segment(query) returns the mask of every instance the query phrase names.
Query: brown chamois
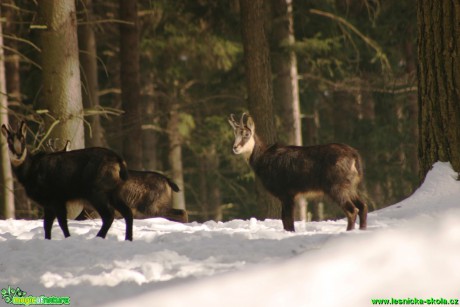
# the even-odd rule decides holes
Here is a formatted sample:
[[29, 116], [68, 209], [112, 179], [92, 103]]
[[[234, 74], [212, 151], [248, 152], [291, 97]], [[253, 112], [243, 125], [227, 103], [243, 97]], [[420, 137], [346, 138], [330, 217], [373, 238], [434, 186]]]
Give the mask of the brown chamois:
[[188, 213], [184, 210], [171, 208], [171, 203], [172, 191], [176, 192], [180, 191], [179, 187], [168, 177], [160, 173], [152, 171], [144, 171], [128, 170], [129, 178], [122, 186], [119, 191], [120, 197], [130, 206], [133, 211], [135, 218], [163, 217], [169, 220], [184, 223], [188, 222]]
[[294, 201], [297, 196], [304, 194], [325, 194], [332, 198], [343, 210], [347, 218], [347, 230], [354, 229], [357, 216], [359, 215], [360, 229], [366, 229], [368, 207], [358, 194], [358, 186], [362, 179], [363, 175], [361, 158], [356, 149], [344, 144], [331, 144], [312, 146], [283, 146], [275, 144], [267, 146], [260, 140], [255, 132], [255, 124], [252, 118], [244, 112], [239, 122], [236, 121], [232, 113], [228, 121], [234, 130], [235, 140], [232, 151], [236, 154], [243, 154], [248, 162], [267, 190], [282, 202], [282, 220], [285, 231], [294, 231]]
[[133, 217], [131, 210], [118, 195], [119, 186], [128, 178], [126, 164], [121, 157], [111, 150], [103, 148], [89, 148], [66, 152], [44, 153], [33, 154], [29, 153], [26, 147], [26, 136], [27, 128], [25, 123], [21, 122], [18, 131], [13, 131], [2, 124], [1, 130], [7, 141], [9, 152], [10, 161], [17, 179], [24, 187], [28, 196], [44, 208], [44, 225], [45, 239], [51, 239], [51, 231], [53, 223], [56, 217], [65, 237], [70, 237], [67, 223], [66, 210], [66, 203], [77, 200], [83, 200], [91, 204], [98, 212], [102, 219], [102, 226], [97, 235], [104, 239], [114, 219], [114, 209], [120, 212], [126, 221], [126, 240], [132, 240]]
[[[188, 223], [188, 213], [184, 210], [171, 208], [171, 203], [172, 191], [176, 192], [180, 191], [179, 187], [168, 177], [158, 172], [152, 171], [144, 171], [128, 170], [129, 177], [121, 186], [118, 191], [120, 197], [132, 210], [134, 218], [141, 219], [155, 217], [162, 217], [172, 221], [184, 223]], [[74, 209], [79, 205], [83, 208], [82, 202], [73, 202], [67, 205], [69, 210], [69, 205]], [[55, 145], [57, 140], [48, 143], [48, 147], [53, 151], [57, 151]], [[60, 151], [70, 151], [70, 141], [67, 141], [64, 148]], [[84, 219], [87, 213], [86, 211], [80, 219]]]

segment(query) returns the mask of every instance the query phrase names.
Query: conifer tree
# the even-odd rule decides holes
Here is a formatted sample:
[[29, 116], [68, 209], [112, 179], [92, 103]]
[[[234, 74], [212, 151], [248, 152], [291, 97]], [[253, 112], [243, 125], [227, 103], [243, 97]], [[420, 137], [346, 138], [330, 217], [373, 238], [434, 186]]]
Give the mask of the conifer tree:
[[458, 68], [460, 64], [459, 56], [460, 52], [460, 4], [456, 1], [439, 1], [419, 0], [417, 4], [418, 44], [418, 100], [420, 113], [419, 118], [419, 152], [422, 178], [436, 161], [450, 161], [455, 171], [460, 171], [460, 72]]

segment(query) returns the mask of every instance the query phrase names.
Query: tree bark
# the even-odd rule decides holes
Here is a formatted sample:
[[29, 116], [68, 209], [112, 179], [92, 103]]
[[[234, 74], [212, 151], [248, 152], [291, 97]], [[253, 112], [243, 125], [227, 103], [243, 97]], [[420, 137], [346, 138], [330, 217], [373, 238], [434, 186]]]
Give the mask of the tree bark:
[[[270, 144], [275, 143], [276, 139], [276, 134], [274, 116], [272, 80], [269, 51], [269, 47], [266, 30], [268, 14], [263, 0], [240, 0], [242, 32], [247, 87], [249, 112], [254, 119], [256, 125], [257, 133], [263, 142]], [[266, 208], [266, 217], [271, 218], [281, 218], [281, 208], [279, 202], [265, 190], [259, 180], [256, 178], [256, 186], [257, 200], [259, 208]]]
[[[410, 80], [415, 80], [417, 69], [416, 49], [416, 45], [412, 38], [415, 36], [415, 25], [409, 27], [408, 31], [410, 34], [404, 43], [403, 49], [406, 60], [406, 73], [409, 77]], [[415, 174], [419, 174], [420, 170], [418, 161], [417, 150], [417, 145], [411, 142], [403, 145], [405, 146], [409, 157], [407, 163], [411, 171]], [[417, 95], [415, 92], [408, 94], [407, 99], [408, 107], [409, 111], [408, 120], [413, 123], [417, 122], [418, 114], [419, 113], [418, 106], [418, 102]], [[412, 139], [418, 139], [418, 133], [419, 133], [417, 125], [411, 125], [410, 134]]]
[[[8, 96], [8, 103], [10, 107], [13, 105], [19, 105], [21, 102], [20, 77], [20, 69], [19, 55], [8, 49], [4, 49], [5, 59], [6, 85]], [[17, 18], [17, 14], [12, 8], [8, 7], [4, 7], [2, 10], [2, 16], [6, 17], [6, 22], [4, 24], [3, 32], [11, 36], [17, 36], [17, 28], [14, 22]], [[18, 41], [11, 39], [3, 43], [11, 49], [18, 50], [17, 42]], [[7, 4], [14, 4], [12, 1]], [[10, 123], [12, 119], [10, 115]]]
[[211, 216], [214, 221], [222, 221], [223, 219], [222, 200], [222, 196], [220, 186], [220, 181], [217, 175], [219, 167], [219, 158], [215, 146], [211, 146], [206, 154], [208, 158], [207, 161], [208, 174], [209, 198], [209, 203], [212, 214]]
[[[305, 134], [304, 141], [308, 146], [317, 145], [318, 143], [319, 117], [317, 106], [314, 100], [309, 99], [305, 104], [305, 113], [306, 115], [304, 120]], [[312, 220], [316, 221], [320, 221], [324, 216], [318, 213], [322, 205], [322, 201], [318, 199], [312, 199], [307, 202], [304, 198], [299, 198], [305, 202], [305, 205], [301, 202], [298, 204], [299, 208], [299, 219], [307, 221], [308, 219], [308, 214], [302, 208], [303, 205], [306, 211], [311, 211]], [[316, 218], [316, 220], [313, 219]]]
[[[157, 146], [158, 145], [156, 132], [150, 129], [142, 130], [143, 144], [143, 159], [144, 157], [143, 165], [145, 169], [150, 170], [154, 170], [158, 169]], [[157, 124], [155, 116], [155, 112], [156, 110], [154, 101], [150, 100], [144, 103], [145, 117], [145, 121], [147, 125], [151, 125], [156, 126]]]
[[220, 181], [218, 177], [219, 159], [216, 148], [213, 144], [207, 147], [206, 151], [199, 156], [200, 162], [200, 193], [203, 211], [205, 220], [223, 221], [222, 199], [220, 185]]
[[38, 8], [38, 21], [40, 28], [42, 51], [41, 55], [43, 83], [41, 108], [47, 110], [49, 115], [45, 117], [45, 129], [51, 129], [50, 138], [57, 138], [63, 141], [70, 140], [73, 149], [84, 148], [83, 112], [81, 92], [80, 72], [79, 63], [75, 1], [71, 0], [56, 1], [52, 0], [40, 0]]
[[[93, 15], [92, 0], [83, 0], [80, 2], [81, 6], [81, 11], [83, 11], [84, 23], [78, 26], [78, 35], [80, 51], [80, 60], [84, 87], [82, 92], [83, 100], [83, 105], [87, 113], [90, 111], [100, 111], [99, 97], [98, 92], [99, 88], [98, 73], [96, 38], [92, 23], [93, 19]], [[85, 144], [89, 147], [108, 147], [104, 137], [104, 131], [101, 124], [99, 113], [86, 117], [90, 127], [85, 126]]]
[[273, 80], [274, 100], [278, 116], [280, 117], [281, 123], [279, 131], [279, 138], [287, 144], [302, 146], [302, 141], [298, 82], [297, 63], [297, 59], [292, 47], [295, 42], [292, 11], [292, 0], [271, 0], [272, 16], [272, 35], [271, 39], [272, 43], [271, 54], [274, 77]]
[[[4, 49], [5, 57], [6, 89], [7, 94], [8, 92], [8, 106], [10, 110], [20, 107], [22, 103], [20, 68], [20, 59], [19, 55], [7, 49]], [[25, 190], [13, 175], [14, 181], [14, 200], [15, 218], [30, 218], [32, 213], [31, 201], [27, 196]], [[15, 10], [10, 7], [2, 7], [2, 16], [5, 16], [6, 20], [4, 26], [3, 32], [11, 36], [19, 37], [18, 28], [15, 21], [18, 20], [19, 14]], [[13, 39], [9, 39], [4, 42], [5, 46], [18, 51], [18, 46], [17, 41]], [[14, 127], [19, 124], [16, 116], [9, 113], [8, 119], [10, 124]], [[14, 4], [13, 0], [9, 0], [8, 4]]]
[[[280, 124], [278, 136], [285, 144], [302, 146], [302, 138], [299, 93], [297, 66], [297, 60], [296, 55], [292, 48], [295, 42], [293, 17], [292, 14], [292, 0], [271, 0], [272, 21], [271, 30], [271, 52], [272, 64], [274, 76], [273, 80], [274, 100], [276, 111], [280, 120]], [[299, 219], [306, 221], [307, 217], [307, 203], [305, 197], [300, 197], [296, 199], [296, 207]]]
[[121, 75], [122, 107], [125, 112], [123, 116], [123, 128], [124, 132], [123, 147], [123, 154], [126, 161], [130, 168], [137, 169], [142, 169], [142, 121], [140, 105], [141, 105], [140, 88], [139, 65], [140, 54], [139, 53], [139, 24], [137, 14], [137, 0], [125, 1], [127, 0], [120, 0], [119, 5], [120, 19], [131, 24], [120, 23], [120, 52], [121, 68], [120, 66]]
[[[0, 136], [0, 157], [1, 161], [0, 168], [0, 217], [7, 219], [15, 217], [13, 177], [11, 167], [8, 150], [7, 140], [2, 136]], [[6, 88], [6, 80], [4, 60], [5, 58], [3, 50], [3, 42], [2, 23], [0, 23], [0, 109], [2, 110], [0, 113], [0, 126], [4, 124], [8, 126], [8, 114], [7, 110], [8, 106], [8, 102]], [[1, 14], [1, 7], [0, 12]]]
[[[148, 126], [159, 126], [159, 121], [157, 114], [159, 113], [157, 101], [157, 97], [155, 95], [155, 83], [154, 74], [151, 70], [147, 77], [147, 85], [143, 86], [145, 92], [143, 104], [143, 109], [145, 124]], [[154, 170], [159, 169], [159, 165], [157, 149], [158, 139], [157, 131], [153, 129], [142, 129], [143, 147], [143, 165], [145, 169], [150, 170]]]
[[200, 155], [199, 158], [199, 183], [200, 201], [199, 199], [200, 205], [200, 209], [203, 220], [206, 221], [210, 220], [211, 213], [211, 209], [209, 203], [208, 197], [207, 172], [208, 171], [207, 166], [206, 159], [206, 155]]
[[460, 171], [460, 92], [460, 58], [460, 2], [452, 0], [440, 1], [418, 0], [417, 5], [418, 43], [418, 89], [419, 121], [419, 152], [421, 175], [422, 179], [436, 161], [450, 161], [455, 171]]
[[343, 90], [338, 90], [333, 92], [334, 106], [332, 110], [332, 116], [334, 132], [334, 139], [340, 142], [349, 143], [353, 138], [353, 127], [352, 123], [358, 119], [358, 105], [356, 101], [356, 97], [350, 92]]
[[246, 73], [246, 80], [248, 92], [248, 100], [249, 110], [256, 123], [257, 131], [260, 138], [266, 143], [271, 144], [276, 141], [276, 133], [274, 121], [274, 116], [272, 80], [272, 74], [270, 65], [269, 47], [265, 28], [267, 15], [263, 0], [240, 0], [242, 21], [242, 31], [244, 50], [244, 54]]
[[179, 131], [179, 113], [178, 109], [179, 105], [177, 102], [173, 102], [170, 112], [170, 116], [168, 122], [168, 127], [167, 127], [169, 139], [169, 161], [171, 168], [171, 176], [173, 181], [180, 187], [181, 191], [176, 193], [172, 193], [172, 198], [173, 208], [178, 209], [186, 210], [184, 187], [183, 162], [182, 164], [182, 137]]

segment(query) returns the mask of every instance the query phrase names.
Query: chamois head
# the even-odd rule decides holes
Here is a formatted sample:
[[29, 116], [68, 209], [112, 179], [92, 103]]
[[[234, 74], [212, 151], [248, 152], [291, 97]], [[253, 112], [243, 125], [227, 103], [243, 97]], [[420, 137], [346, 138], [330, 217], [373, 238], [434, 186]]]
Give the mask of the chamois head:
[[26, 137], [27, 129], [26, 125], [24, 121], [21, 121], [18, 131], [13, 131], [13, 129], [9, 129], [4, 125], [2, 125], [1, 130], [3, 134], [7, 140], [8, 147], [10, 160], [13, 166], [16, 167], [20, 166], [24, 161], [26, 157], [27, 153], [26, 144]]
[[242, 154], [249, 158], [253, 150], [255, 145], [255, 141], [254, 137], [255, 133], [255, 125], [253, 119], [247, 113], [243, 113], [239, 122], [235, 120], [234, 114], [231, 114], [228, 120], [230, 124], [234, 129], [235, 141], [233, 147], [233, 152], [236, 154]]

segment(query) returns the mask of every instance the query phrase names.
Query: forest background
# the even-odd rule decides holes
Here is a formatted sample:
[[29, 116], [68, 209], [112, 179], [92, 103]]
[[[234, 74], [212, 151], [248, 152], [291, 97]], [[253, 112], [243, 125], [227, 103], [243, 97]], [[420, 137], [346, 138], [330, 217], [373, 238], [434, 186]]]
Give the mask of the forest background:
[[[408, 196], [420, 183], [418, 155], [417, 46], [417, 11], [413, 1], [371, 0], [253, 1], [261, 6], [245, 7], [235, 0], [168, 1], [164, 0], [114, 1], [77, 0], [76, 4], [76, 28], [78, 37], [81, 98], [69, 97], [70, 101], [83, 100], [83, 109], [78, 117], [85, 130], [85, 146], [107, 146], [122, 154], [132, 169], [159, 170], [172, 177], [181, 187], [182, 193], [175, 196], [174, 207], [188, 209], [191, 221], [277, 217], [261, 203], [253, 173], [242, 158], [232, 154], [233, 132], [227, 121], [228, 114], [252, 111], [248, 106], [247, 67], [248, 33], [258, 33], [248, 25], [246, 16], [259, 16], [267, 39], [271, 66], [267, 73], [272, 81], [272, 97], [264, 102], [272, 104], [276, 140], [281, 143], [310, 145], [334, 142], [346, 143], [360, 150], [365, 164], [365, 189], [371, 210], [388, 206]], [[64, 119], [54, 114], [46, 91], [44, 62], [57, 58], [53, 53], [44, 53], [46, 41], [41, 26], [46, 15], [45, 1], [1, 0], [5, 80], [0, 80], [6, 87], [0, 90], [7, 101], [1, 111], [13, 127], [21, 120], [27, 120], [31, 134], [29, 145], [36, 150], [46, 150], [46, 138], [59, 137], [58, 130]], [[16, 183], [14, 206], [2, 197], [0, 217], [36, 218], [41, 216], [39, 207], [29, 204]], [[326, 199], [308, 202], [309, 217], [314, 220], [342, 217], [340, 210]], [[73, 141], [72, 148], [82, 147], [84, 142]], [[2, 168], [10, 162], [2, 159]]]

